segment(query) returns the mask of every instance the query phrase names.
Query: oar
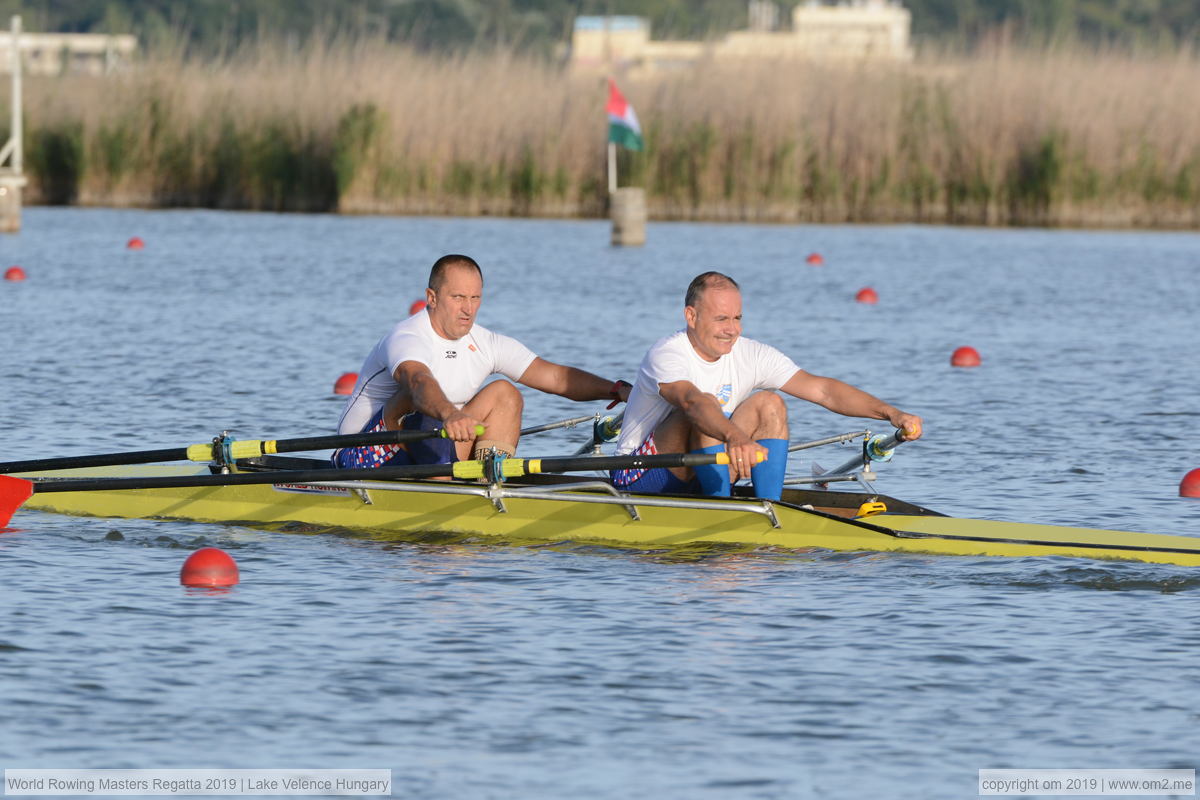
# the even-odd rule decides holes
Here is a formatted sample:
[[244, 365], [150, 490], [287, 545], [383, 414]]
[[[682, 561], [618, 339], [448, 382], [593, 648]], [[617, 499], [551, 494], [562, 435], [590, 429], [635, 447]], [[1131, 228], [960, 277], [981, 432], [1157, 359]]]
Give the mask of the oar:
[[[211, 442], [175, 448], [5, 462], [0, 462], [0, 474], [171, 461], [231, 462], [237, 459], [258, 457], [263, 455], [360, 446], [371, 446], [404, 443], [445, 436], [444, 430], [404, 430], [272, 440], [250, 440], [228, 441], [218, 439]], [[476, 436], [483, 436], [484, 426], [476, 425]]]
[[498, 464], [502, 477], [507, 478], [542, 473], [556, 473], [610, 469], [639, 469], [687, 467], [709, 464], [728, 464], [726, 453], [707, 454], [688, 453], [629, 456], [592, 457], [569, 457], [530, 459], [507, 458], [494, 462], [483, 460], [461, 461], [450, 464], [391, 466], [369, 469], [274, 470], [270, 471], [203, 475], [119, 478], [42, 478], [30, 480], [0, 475], [0, 527], [6, 526], [12, 515], [33, 493], [127, 490], [266, 484], [324, 483], [369, 480], [451, 477], [470, 480], [486, 477], [491, 464]]
[[823, 446], [829, 444], [845, 442], [858, 438], [869, 436], [870, 432], [868, 429], [863, 431], [856, 431], [811, 441], [789, 445], [788, 451], [793, 452]]
[[562, 428], [574, 427], [585, 422], [594, 421], [600, 417], [597, 413], [592, 415], [580, 416], [526, 428], [520, 431], [520, 436], [524, 437], [529, 435], [551, 430]]
[[599, 444], [615, 441], [620, 434], [624, 411], [616, 415], [610, 415], [595, 419], [590, 440], [579, 447], [572, 455], [578, 456], [590, 452], [599, 453]]
[[848, 461], [838, 467], [822, 473], [819, 477], [823, 479], [846, 474], [860, 469], [864, 466], [864, 462], [890, 460], [894, 448], [900, 444], [906, 441], [901, 430], [897, 430], [889, 436], [876, 436], [864, 443], [864, 454]]

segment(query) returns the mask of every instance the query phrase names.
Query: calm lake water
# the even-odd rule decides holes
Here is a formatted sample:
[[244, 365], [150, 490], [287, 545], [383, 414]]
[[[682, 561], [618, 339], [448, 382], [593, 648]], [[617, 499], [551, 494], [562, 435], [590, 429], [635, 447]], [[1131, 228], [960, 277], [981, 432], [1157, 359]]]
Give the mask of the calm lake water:
[[[549, 548], [382, 542], [186, 523], [89, 519], [22, 511], [0, 535], [0, 767], [391, 768], [397, 798], [974, 798], [979, 768], [1194, 768], [1200, 766], [1200, 570], [1060, 559], [995, 559], [828, 553], [723, 555], [688, 560], [568, 544]], [[188, 445], [228, 429], [242, 437], [309, 436], [333, 430], [342, 404], [330, 387], [421, 294], [430, 263], [446, 251], [476, 255], [487, 279], [481, 323], [518, 337], [544, 357], [630, 380], [647, 345], [681, 325], [682, 292], [693, 274], [717, 267], [743, 282], [747, 335], [777, 344], [810, 371], [844, 378], [925, 417], [927, 436], [880, 469], [879, 490], [954, 515], [1200, 535], [1200, 502], [1177, 497], [1179, 479], [1200, 464], [1197, 335], [1200, 300], [1200, 235], [924, 228], [651, 224], [644, 249], [610, 249], [607, 223], [470, 219], [411, 219], [33, 208], [20, 235], [0, 237], [0, 270], [19, 263], [30, 279], [0, 285], [0, 459]], [[179, 587], [177, 570], [189, 551], [208, 544], [229, 550], [241, 564], [242, 584], [216, 596]], [[861, 423], [791, 402], [794, 441], [859, 429]], [[600, 409], [527, 392], [527, 425]], [[569, 430], [528, 439], [526, 452], [570, 452], [583, 437]], [[961, 344], [980, 350], [982, 368], [952, 370], [948, 357]], [[856, 305], [853, 294], [868, 284], [880, 293], [878, 306]], [[852, 451], [809, 450], [828, 467]], [[791, 471], [806, 474], [811, 456], [798, 453]], [[147, 242], [143, 252], [124, 249], [135, 234]]]

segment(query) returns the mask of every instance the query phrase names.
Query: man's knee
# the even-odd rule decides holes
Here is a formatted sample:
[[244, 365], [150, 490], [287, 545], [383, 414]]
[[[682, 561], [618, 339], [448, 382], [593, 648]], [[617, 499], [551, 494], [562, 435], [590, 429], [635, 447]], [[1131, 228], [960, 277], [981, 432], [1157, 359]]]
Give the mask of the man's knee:
[[732, 416], [734, 422], [756, 438], [779, 438], [787, 436], [788, 423], [786, 403], [780, 395], [771, 391], [760, 391], [753, 394], [739, 406]]
[[758, 391], [753, 397], [757, 401], [760, 418], [766, 421], [777, 421], [787, 424], [787, 409], [785, 401], [778, 393], [771, 391]]
[[498, 405], [514, 409], [519, 411], [523, 409], [523, 395], [512, 383], [506, 380], [498, 380], [488, 385], [487, 390], [491, 393], [493, 402]]

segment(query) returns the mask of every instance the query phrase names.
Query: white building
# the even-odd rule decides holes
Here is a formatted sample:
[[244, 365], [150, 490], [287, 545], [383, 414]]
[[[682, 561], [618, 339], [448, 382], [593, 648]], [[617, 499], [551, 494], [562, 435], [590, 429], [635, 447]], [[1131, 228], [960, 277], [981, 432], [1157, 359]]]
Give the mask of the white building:
[[[137, 38], [131, 35], [22, 33], [19, 37], [22, 71], [30, 75], [47, 75], [76, 74], [105, 75], [131, 62], [137, 52]], [[12, 34], [4, 30], [0, 35], [0, 74], [8, 74], [11, 70]]]
[[652, 41], [649, 23], [645, 18], [626, 16], [577, 16], [572, 37], [571, 62], [573, 67], [599, 69], [626, 67], [651, 70], [690, 64], [704, 58], [718, 63], [752, 60], [797, 60], [867, 62], [911, 61], [913, 54], [910, 42], [911, 13], [897, 2], [885, 0], [855, 0], [834, 5], [811, 0], [792, 9], [791, 30], [777, 30], [777, 7], [768, 0], [750, 0], [749, 11], [751, 27], [712, 41]]

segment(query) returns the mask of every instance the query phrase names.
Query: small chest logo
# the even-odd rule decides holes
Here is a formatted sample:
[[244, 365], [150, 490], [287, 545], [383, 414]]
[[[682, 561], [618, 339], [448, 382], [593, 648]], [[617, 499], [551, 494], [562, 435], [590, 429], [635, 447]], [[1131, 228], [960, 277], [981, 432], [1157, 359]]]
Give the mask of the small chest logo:
[[732, 396], [732, 384], [725, 384], [717, 390], [716, 396], [721, 406], [724, 406], [728, 404]]
[[445, 350], [445, 359], [453, 359], [457, 357], [457, 350]]

